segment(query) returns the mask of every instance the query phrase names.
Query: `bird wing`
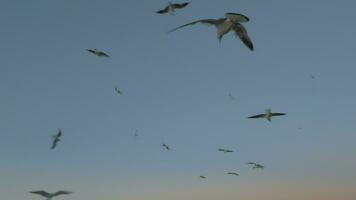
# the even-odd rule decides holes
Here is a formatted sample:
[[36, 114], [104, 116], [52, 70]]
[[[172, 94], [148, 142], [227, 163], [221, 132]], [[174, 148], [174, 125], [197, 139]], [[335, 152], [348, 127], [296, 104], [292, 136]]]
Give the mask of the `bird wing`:
[[57, 137], [60, 137], [62, 134], [62, 132], [60, 128], [58, 131]]
[[242, 24], [238, 23], [234, 23], [233, 29], [236, 35], [237, 36], [241, 39], [244, 44], [252, 51], [253, 51], [254, 47], [253, 48], [253, 44], [246, 30]]
[[52, 144], [51, 149], [54, 149], [56, 146], [58, 141], [59, 141], [56, 137], [56, 139], [54, 139]]
[[249, 20], [250, 19], [246, 16], [241, 14], [235, 13], [225, 13], [225, 17], [226, 17], [232, 21], [239, 22], [239, 23], [248, 22]]
[[54, 196], [63, 195], [66, 194], [70, 194], [74, 192], [69, 191], [65, 191], [59, 190], [61, 191], [57, 191], [57, 192], [52, 195]]
[[187, 26], [196, 24], [197, 23], [202, 23], [208, 25], [217, 25], [220, 19], [219, 20], [213, 19], [202, 19], [200, 20], [194, 21], [183, 25], [175, 28], [169, 31], [168, 33], [173, 32], [177, 30]]
[[88, 49], [86, 50], [92, 53], [95, 53], [95, 51], [91, 49]]
[[180, 9], [185, 7], [191, 2], [184, 2], [186, 3], [177, 4], [173, 4], [173, 7], [176, 8]]
[[50, 194], [45, 191], [41, 190], [42, 191], [30, 191], [30, 193], [37, 194], [48, 198], [50, 195]]
[[261, 118], [265, 117], [265, 114], [258, 114], [260, 115], [256, 115], [248, 117], [249, 118]]
[[104, 52], [99, 52], [98, 56], [99, 54], [99, 56], [110, 57], [109, 55]]
[[284, 113], [273, 113], [270, 115], [274, 116], [278, 116], [287, 115]]
[[247, 165], [256, 165], [256, 163], [254, 162], [248, 162]]
[[155, 12], [159, 14], [167, 13], [169, 10], [169, 6], [167, 6], [163, 9], [158, 11]]

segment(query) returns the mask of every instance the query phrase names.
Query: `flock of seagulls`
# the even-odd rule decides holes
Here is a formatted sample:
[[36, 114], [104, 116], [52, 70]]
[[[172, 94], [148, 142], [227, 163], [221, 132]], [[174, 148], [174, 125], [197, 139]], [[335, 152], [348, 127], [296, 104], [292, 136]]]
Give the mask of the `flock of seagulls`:
[[[217, 38], [220, 44], [225, 34], [233, 31], [238, 38], [242, 41], [249, 50], [253, 51], [254, 47], [253, 43], [246, 29], [242, 24], [249, 22], [249, 18], [242, 14], [229, 12], [225, 13], [224, 17], [216, 19], [202, 19], [191, 22], [180, 26], [173, 29], [169, 31], [169, 33], [173, 32], [185, 27], [199, 23], [212, 26], [211, 25], [215, 26], [217, 33]], [[168, 2], [168, 5], [163, 9], [156, 11], [156, 13], [161, 14], [169, 13], [172, 15], [174, 15], [176, 9], [181, 9], [187, 7], [191, 2], [180, 3], [176, 3]], [[36, 194], [42, 196], [46, 198], [46, 200], [50, 200], [54, 197], [61, 195], [71, 194], [73, 192], [60, 190], [60, 191], [53, 193], [49, 193], [45, 191], [41, 190], [39, 191], [32, 191], [29, 193]], [[253, 119], [264, 118], [271, 122], [272, 117], [286, 115], [285, 113], [275, 113], [270, 110], [272, 109], [266, 109], [265, 113], [252, 116], [248, 117]], [[59, 129], [56, 135], [53, 136], [53, 140], [52, 144], [51, 149], [55, 149], [61, 140], [63, 130]], [[89, 52], [99, 57], [105, 57], [109, 59], [110, 55], [103, 51], [93, 48], [95, 49], [85, 49]], [[249, 162], [246, 164], [250, 166], [254, 169], [264, 169], [265, 167], [261, 164], [253, 162]], [[225, 153], [233, 153], [233, 150], [221, 148], [217, 151]], [[163, 142], [162, 146], [165, 150], [170, 151], [171, 149], [169, 145]], [[115, 94], [122, 95], [122, 91], [117, 87], [114, 87]], [[240, 174], [236, 172], [227, 172], [226, 174], [234, 176], [239, 176]], [[236, 100], [235, 96], [230, 93], [228, 95], [231, 100]], [[138, 130], [136, 130], [134, 134], [135, 137], [138, 137]], [[203, 175], [198, 176], [202, 179], [206, 179], [207, 177]]]

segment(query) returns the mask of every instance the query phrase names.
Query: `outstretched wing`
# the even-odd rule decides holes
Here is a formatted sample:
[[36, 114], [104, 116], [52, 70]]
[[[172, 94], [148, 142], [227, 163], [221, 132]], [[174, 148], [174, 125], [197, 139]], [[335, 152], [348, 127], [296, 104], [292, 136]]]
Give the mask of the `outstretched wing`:
[[91, 49], [88, 49], [86, 50], [92, 53], [95, 53], [95, 51]]
[[61, 191], [58, 191], [52, 195], [55, 196], [69, 194], [74, 193], [70, 191], [65, 191], [59, 190]]
[[45, 191], [41, 190], [42, 191], [30, 191], [29, 193], [37, 194], [48, 198], [50, 195], [50, 194]]
[[252, 51], [254, 50], [253, 44], [246, 30], [243, 25], [242, 25], [239, 23], [234, 23], [233, 29], [236, 35], [237, 36], [241, 39], [244, 44]]
[[248, 162], [247, 165], [256, 165], [256, 163], [254, 162]]
[[57, 137], [61, 137], [62, 133], [62, 131], [63, 130], [59, 129], [57, 135]]
[[51, 149], [54, 149], [56, 147], [59, 140], [60, 139], [55, 138], [57, 139], [54, 139], [52, 144]]
[[258, 114], [260, 115], [256, 115], [248, 117], [249, 118], [264, 118], [265, 116], [265, 114]]
[[173, 4], [173, 7], [176, 8], [180, 9], [185, 7], [191, 2], [184, 2], [186, 3], [178, 4]]
[[219, 20], [213, 19], [202, 19], [200, 20], [199, 20], [185, 24], [181, 26], [175, 28], [169, 31], [168, 33], [173, 32], [177, 30], [187, 26], [196, 24], [197, 23], [202, 23], [208, 25], [218, 25], [216, 24], [220, 21]]
[[270, 115], [274, 116], [278, 116], [287, 115], [284, 113], [273, 113]]
[[167, 13], [169, 11], [169, 7], [167, 5], [164, 9], [157, 11], [156, 12], [156, 13], [161, 14]]
[[99, 56], [110, 57], [109, 55], [104, 52], [100, 51], [102, 52], [99, 52], [98, 56], [99, 54]]

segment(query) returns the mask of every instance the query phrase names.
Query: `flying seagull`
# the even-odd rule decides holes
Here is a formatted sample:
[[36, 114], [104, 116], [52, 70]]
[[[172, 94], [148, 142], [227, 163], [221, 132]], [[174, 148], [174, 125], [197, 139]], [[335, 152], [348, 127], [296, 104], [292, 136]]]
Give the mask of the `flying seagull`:
[[116, 93], [120, 95], [122, 95], [122, 94], [121, 90], [117, 87], [114, 88]]
[[60, 140], [61, 135], [62, 137], [62, 133], [61, 129], [59, 129], [57, 134], [55, 135], [53, 135], [53, 142], [51, 148], [52, 149], [54, 149], [57, 145], [57, 144]]
[[198, 176], [203, 179], [206, 179], [206, 177], [202, 175]]
[[39, 191], [30, 191], [30, 193], [37, 194], [42, 196], [46, 198], [46, 200], [49, 200], [56, 196], [61, 195], [67, 194], [71, 194], [73, 192], [67, 191], [61, 191], [63, 190], [58, 191], [55, 193], [49, 193], [45, 191], [41, 190]]
[[163, 9], [156, 12], [156, 13], [160, 14], [171, 13], [173, 15], [174, 15], [175, 9], [181, 9], [187, 6], [190, 2], [181, 3], [181, 4], [176, 3], [168, 2], [168, 5]]
[[95, 48], [93, 49], [88, 49], [86, 50], [100, 57], [111, 57], [109, 55], [102, 51], [99, 50]]
[[252, 165], [253, 166], [252, 169], [262, 169], [266, 168], [262, 165], [254, 162], [248, 162], [247, 165]]
[[163, 143], [162, 146], [166, 148], [166, 150], [170, 150], [170, 148], [167, 144]]
[[231, 100], [235, 101], [236, 99], [230, 92], [228, 95]]
[[271, 118], [274, 116], [278, 116], [287, 115], [284, 113], [275, 113], [271, 112], [271, 109], [266, 109], [264, 114], [260, 114], [248, 117], [249, 118], [265, 118], [269, 121], [271, 121]]
[[239, 176], [239, 174], [234, 172], [229, 172], [226, 174], [232, 175]]
[[225, 149], [219, 149], [217, 150], [225, 153], [229, 153], [233, 152], [233, 150]]
[[225, 13], [225, 17], [224, 18], [214, 19], [203, 19], [199, 20], [180, 26], [169, 31], [169, 33], [177, 30], [184, 27], [198, 23], [200, 23], [208, 25], [213, 25], [216, 27], [217, 31], [217, 36], [220, 43], [223, 37], [223, 36], [232, 30], [235, 32], [236, 36], [240, 38], [245, 45], [252, 51], [254, 50], [253, 44], [249, 36], [248, 35], [247, 31], [241, 23], [248, 22], [249, 18], [248, 17], [241, 14], [235, 13]]

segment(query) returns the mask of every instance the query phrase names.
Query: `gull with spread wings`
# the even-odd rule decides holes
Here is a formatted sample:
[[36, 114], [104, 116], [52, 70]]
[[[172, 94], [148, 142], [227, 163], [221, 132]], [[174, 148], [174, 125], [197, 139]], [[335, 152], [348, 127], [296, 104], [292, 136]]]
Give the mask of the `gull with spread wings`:
[[156, 13], [160, 14], [171, 13], [173, 15], [174, 15], [175, 9], [181, 9], [187, 6], [190, 2], [181, 3], [181, 4], [176, 3], [168, 2], [168, 5], [163, 9], [156, 12]]
[[169, 33], [190, 25], [193, 25], [197, 23], [200, 23], [208, 25], [213, 25], [216, 27], [217, 31], [217, 36], [220, 43], [223, 37], [223, 36], [232, 30], [234, 31], [236, 36], [240, 38], [245, 45], [252, 51], [254, 50], [253, 44], [249, 36], [248, 35], [247, 31], [241, 23], [248, 22], [249, 18], [246, 16], [241, 14], [235, 13], [225, 13], [225, 17], [224, 18], [214, 19], [203, 19], [199, 20], [180, 26], [169, 31]]
[[89, 52], [94, 54], [98, 56], [99, 57], [110, 57], [108, 54], [95, 48], [93, 49], [87, 49], [88, 52], [89, 50]]
[[58, 145], [56, 144], [60, 141], [60, 137], [62, 136], [62, 131], [63, 130], [59, 129], [57, 134], [55, 135], [53, 135], [53, 140], [52, 144], [51, 149], [53, 149]]
[[286, 115], [286, 113], [274, 113], [270, 110], [272, 109], [266, 109], [264, 114], [260, 114], [248, 117], [249, 118], [264, 118], [268, 120], [269, 121], [271, 121], [271, 118], [274, 116], [279, 116]]
[[217, 150], [225, 153], [232, 153], [233, 151], [234, 150], [220, 148], [220, 149]]
[[46, 200], [51, 200], [53, 197], [61, 195], [69, 194], [73, 193], [69, 191], [63, 191], [61, 190], [54, 193], [49, 193], [45, 191], [41, 190], [39, 191], [30, 191], [30, 193], [35, 194], [37, 194], [46, 198]]

